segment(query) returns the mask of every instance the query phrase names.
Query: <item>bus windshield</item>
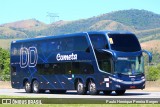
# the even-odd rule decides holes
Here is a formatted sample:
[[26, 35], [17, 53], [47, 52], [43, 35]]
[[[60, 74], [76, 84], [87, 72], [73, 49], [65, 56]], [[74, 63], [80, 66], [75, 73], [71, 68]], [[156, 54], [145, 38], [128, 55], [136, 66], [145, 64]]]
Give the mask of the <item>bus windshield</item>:
[[115, 69], [115, 73], [118, 73], [128, 75], [135, 75], [144, 73], [144, 60], [143, 56], [139, 57], [129, 57], [131, 58], [125, 57], [119, 57], [117, 61], [116, 60]]
[[131, 52], [140, 51], [141, 49], [140, 45], [138, 40], [134, 34], [108, 34], [109, 38], [109, 41], [111, 45], [111, 49], [113, 50], [127, 52]]

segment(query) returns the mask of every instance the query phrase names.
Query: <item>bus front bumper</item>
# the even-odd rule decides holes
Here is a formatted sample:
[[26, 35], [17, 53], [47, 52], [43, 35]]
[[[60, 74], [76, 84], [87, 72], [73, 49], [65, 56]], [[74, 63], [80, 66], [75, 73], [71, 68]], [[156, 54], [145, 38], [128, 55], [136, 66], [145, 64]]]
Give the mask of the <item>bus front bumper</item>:
[[111, 85], [112, 83], [111, 87], [112, 85], [112, 90], [120, 90], [133, 89], [144, 89], [145, 87], [145, 79], [143, 79], [136, 81], [138, 80], [134, 81], [125, 81], [118, 79], [110, 78], [111, 80]]

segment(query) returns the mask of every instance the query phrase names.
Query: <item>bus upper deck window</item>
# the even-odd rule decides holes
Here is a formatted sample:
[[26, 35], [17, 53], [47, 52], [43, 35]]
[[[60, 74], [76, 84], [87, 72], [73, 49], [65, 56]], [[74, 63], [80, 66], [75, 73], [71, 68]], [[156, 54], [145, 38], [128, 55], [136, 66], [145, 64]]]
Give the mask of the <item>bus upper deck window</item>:
[[94, 49], [108, 49], [109, 48], [106, 37], [104, 36], [106, 35], [100, 34], [90, 34], [89, 36], [90, 38]]

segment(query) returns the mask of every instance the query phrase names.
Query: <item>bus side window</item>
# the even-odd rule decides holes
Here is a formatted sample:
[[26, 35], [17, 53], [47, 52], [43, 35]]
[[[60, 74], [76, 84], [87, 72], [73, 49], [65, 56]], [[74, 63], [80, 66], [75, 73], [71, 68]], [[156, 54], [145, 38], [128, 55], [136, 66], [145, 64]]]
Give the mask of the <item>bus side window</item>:
[[72, 65], [72, 74], [93, 74], [94, 72], [94, 70], [92, 64], [91, 64], [88, 62], [73, 62]]
[[20, 44], [13, 44], [13, 46], [11, 48], [11, 55], [15, 56], [20, 55]]
[[69, 51], [73, 51], [74, 43], [74, 42], [73, 38], [66, 38], [65, 41], [66, 49], [64, 50]]
[[86, 37], [84, 36], [78, 36], [80, 37], [76, 37], [74, 43], [74, 50], [79, 51], [85, 51], [85, 53], [88, 48], [88, 52], [90, 52], [88, 43], [87, 42]]
[[11, 50], [11, 54], [14, 55], [18, 54], [17, 53], [17, 49], [16, 48], [12, 48]]
[[91, 63], [89, 62], [81, 62], [80, 65], [81, 70], [81, 74], [93, 74], [94, 73], [94, 69]]
[[100, 34], [90, 34], [89, 36], [91, 40], [92, 44], [95, 50], [96, 49], [109, 49], [109, 48], [106, 37], [104, 36], [106, 35]]
[[59, 64], [55, 63], [54, 65], [53, 63], [53, 74], [58, 74], [59, 72]]
[[56, 46], [58, 52], [59, 51], [61, 50], [61, 41], [58, 41], [57, 44], [57, 48]]
[[111, 72], [111, 64], [110, 60], [102, 60], [100, 65], [100, 69], [104, 71], [112, 73]]
[[64, 66], [65, 70], [65, 74], [71, 74], [72, 73], [71, 66], [71, 62], [68, 62], [64, 63], [65, 68]]
[[78, 62], [72, 62], [72, 74], [80, 74], [80, 63]]
[[66, 38], [62, 39], [59, 41], [59, 46], [58, 44], [59, 51], [66, 51], [66, 44], [65, 39]]
[[50, 53], [58, 51], [58, 41], [54, 40], [51, 41], [47, 44], [49, 45], [48, 48], [48, 53]]
[[11, 71], [12, 75], [16, 75], [16, 67], [12, 66], [11, 67]]
[[110, 57], [111, 59], [110, 55], [104, 52], [100, 52], [96, 51], [95, 52], [97, 58], [98, 64], [100, 69], [106, 72], [112, 73], [110, 72], [112, 72], [111, 63]]

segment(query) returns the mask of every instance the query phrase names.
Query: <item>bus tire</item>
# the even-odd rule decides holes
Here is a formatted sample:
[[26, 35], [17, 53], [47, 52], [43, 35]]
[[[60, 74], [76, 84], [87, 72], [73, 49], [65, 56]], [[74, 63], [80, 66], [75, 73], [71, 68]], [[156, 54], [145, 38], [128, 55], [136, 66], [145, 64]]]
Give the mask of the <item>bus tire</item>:
[[84, 84], [80, 81], [78, 81], [77, 84], [77, 92], [79, 95], [83, 95], [87, 93], [85, 92], [87, 92], [85, 86], [84, 88]]
[[25, 88], [26, 93], [32, 93], [32, 89], [31, 85], [29, 81], [26, 81], [25, 84], [24, 88]]
[[124, 94], [126, 90], [117, 90], [115, 91], [117, 95], [124, 95]]
[[90, 95], [97, 95], [98, 93], [95, 82], [91, 81], [90, 81], [88, 85], [88, 90]]
[[105, 95], [109, 95], [113, 92], [108, 90], [107, 91], [103, 91], [103, 92]]
[[33, 92], [34, 93], [39, 93], [40, 91], [39, 86], [39, 82], [36, 80], [34, 80], [32, 84]]

